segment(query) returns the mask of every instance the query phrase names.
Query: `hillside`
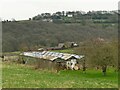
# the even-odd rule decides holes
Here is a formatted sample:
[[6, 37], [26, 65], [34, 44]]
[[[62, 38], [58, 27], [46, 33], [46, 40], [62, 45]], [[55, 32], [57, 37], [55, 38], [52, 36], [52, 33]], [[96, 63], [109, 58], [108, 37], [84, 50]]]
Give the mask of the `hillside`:
[[96, 24], [88, 22], [86, 25], [78, 24], [67, 24], [63, 23], [59, 24], [47, 22], [37, 21], [18, 21], [16, 22], [4, 22], [3, 25], [3, 51], [7, 51], [5, 52], [12, 51], [17, 51], [23, 49], [23, 47], [28, 49], [41, 47], [50, 46], [56, 46], [58, 43], [63, 42], [72, 41], [77, 42], [81, 42], [86, 40], [90, 40], [99, 37], [101, 37], [105, 39], [109, 40], [117, 38], [117, 25], [107, 24], [101, 23], [103, 24]]

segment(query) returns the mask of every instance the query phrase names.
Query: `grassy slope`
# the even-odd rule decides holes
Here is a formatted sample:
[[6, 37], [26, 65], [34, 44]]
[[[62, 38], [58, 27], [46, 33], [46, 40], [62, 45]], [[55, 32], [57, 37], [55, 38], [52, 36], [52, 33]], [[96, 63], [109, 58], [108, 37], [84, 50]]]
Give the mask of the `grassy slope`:
[[102, 76], [101, 71], [89, 70], [87, 70], [86, 74], [81, 71], [73, 71], [69, 70], [65, 71], [62, 71], [58, 73], [53, 73], [46, 71], [34, 70], [33, 68], [26, 66], [18, 64], [8, 63], [3, 63], [3, 79], [2, 84], [3, 82], [3, 88], [31, 88], [29, 87], [36, 88], [89, 88], [91, 87], [96, 88], [100, 88], [117, 87], [117, 82], [118, 84], [117, 77], [117, 73], [112, 70], [114, 69], [109, 69], [106, 77]]
[[74, 51], [73, 49], [65, 49], [63, 50], [51, 50], [54, 52], [67, 53], [72, 53], [73, 55]]

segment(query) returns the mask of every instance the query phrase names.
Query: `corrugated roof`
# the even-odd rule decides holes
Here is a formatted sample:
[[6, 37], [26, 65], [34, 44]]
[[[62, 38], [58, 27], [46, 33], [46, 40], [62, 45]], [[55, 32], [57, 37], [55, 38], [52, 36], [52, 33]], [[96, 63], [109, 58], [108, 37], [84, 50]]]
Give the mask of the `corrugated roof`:
[[84, 55], [80, 55], [72, 54], [65, 53], [53, 52], [48, 51], [44, 51], [42, 52], [24, 52], [23, 55], [32, 57], [41, 58], [53, 61], [58, 58], [60, 58], [66, 60], [71, 59], [69, 58], [73, 57], [77, 59], [80, 59], [84, 57]]
[[53, 61], [59, 57], [54, 57], [49, 60]]

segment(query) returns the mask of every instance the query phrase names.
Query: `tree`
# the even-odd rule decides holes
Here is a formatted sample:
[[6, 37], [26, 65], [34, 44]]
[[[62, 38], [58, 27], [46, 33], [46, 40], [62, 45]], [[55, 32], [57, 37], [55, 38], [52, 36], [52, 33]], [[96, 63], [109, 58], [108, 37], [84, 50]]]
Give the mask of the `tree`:
[[99, 46], [101, 45], [95, 45], [93, 49], [92, 48], [93, 52], [92, 50], [91, 60], [90, 60], [93, 65], [97, 66], [101, 66], [102, 68], [103, 75], [106, 75], [107, 66], [110, 65], [112, 65], [113, 56], [112, 53], [112, 49], [110, 48], [112, 48], [109, 44], [105, 44], [103, 45]]
[[13, 18], [10, 20], [13, 22], [17, 21]]
[[115, 60], [116, 62], [116, 57], [117, 53], [116, 50], [118, 49], [114, 49], [117, 47], [110, 42], [90, 42], [88, 43], [87, 43], [79, 48], [80, 49], [77, 49], [75, 50], [81, 54], [84, 54], [86, 58], [86, 64], [90, 65], [88, 66], [96, 67], [100, 66], [102, 70], [104, 76], [105, 74], [106, 76], [107, 67], [112, 65], [116, 65]]
[[[32, 20], [41, 20], [42, 18], [42, 16], [38, 14], [38, 15], [32, 18]], [[29, 20], [30, 20], [30, 19], [29, 18]]]
[[82, 67], [83, 71], [87, 71], [86, 70], [88, 59], [89, 51], [90, 47], [88, 47], [88, 46], [84, 44], [85, 45], [83, 45], [80, 47], [74, 49], [75, 53], [79, 55], [84, 55], [85, 56], [81, 63], [82, 63]]

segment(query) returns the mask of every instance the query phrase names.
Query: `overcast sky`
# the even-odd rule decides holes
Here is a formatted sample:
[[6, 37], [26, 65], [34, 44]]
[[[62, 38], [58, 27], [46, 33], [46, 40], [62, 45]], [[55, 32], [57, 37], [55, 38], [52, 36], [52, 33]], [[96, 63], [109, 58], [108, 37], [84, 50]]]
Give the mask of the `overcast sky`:
[[0, 18], [1, 16], [2, 20], [7, 19], [15, 18], [17, 20], [22, 20], [30, 18], [36, 15], [41, 13], [48, 12], [52, 13], [58, 11], [82, 11], [103, 10], [117, 10], [118, 8], [118, 1], [120, 0], [0, 0]]

